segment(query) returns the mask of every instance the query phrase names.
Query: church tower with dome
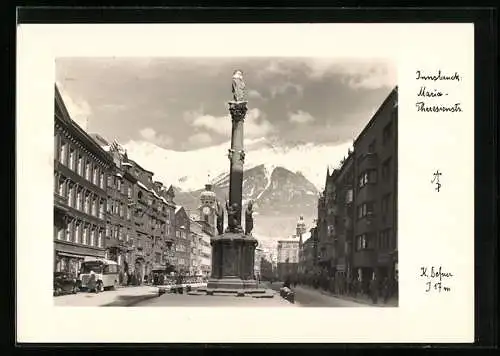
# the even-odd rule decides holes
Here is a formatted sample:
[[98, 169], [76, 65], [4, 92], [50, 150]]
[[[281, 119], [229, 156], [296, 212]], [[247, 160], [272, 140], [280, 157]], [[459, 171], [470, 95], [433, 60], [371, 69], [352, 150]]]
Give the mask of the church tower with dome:
[[204, 222], [208, 224], [214, 235], [216, 229], [217, 209], [217, 198], [215, 193], [213, 190], [213, 186], [209, 181], [205, 186], [205, 190], [201, 193], [200, 197], [199, 216], [199, 220]]

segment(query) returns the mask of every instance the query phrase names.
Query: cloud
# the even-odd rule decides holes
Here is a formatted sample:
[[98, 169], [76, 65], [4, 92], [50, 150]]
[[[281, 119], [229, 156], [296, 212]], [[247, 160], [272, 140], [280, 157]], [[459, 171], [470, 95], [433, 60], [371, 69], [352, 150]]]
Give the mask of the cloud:
[[289, 76], [291, 73], [291, 69], [285, 64], [284, 66], [284, 62], [279, 60], [272, 60], [267, 66], [262, 69], [258, 71], [257, 76], [261, 78], [262, 79], [269, 76]]
[[204, 128], [214, 132], [220, 135], [226, 135], [231, 132], [231, 119], [227, 116], [217, 117], [210, 115], [202, 115], [195, 118], [192, 122], [192, 126], [199, 128]]
[[75, 95], [70, 95], [63, 84], [58, 81], [57, 85], [63, 100], [66, 107], [72, 120], [76, 122], [82, 129], [86, 131], [88, 126], [89, 118], [92, 113], [92, 109], [87, 101]]
[[256, 90], [253, 90], [253, 89], [248, 91], [248, 97], [250, 98], [264, 100], [266, 99]]
[[169, 136], [161, 134], [159, 136], [157, 133], [153, 128], [147, 127], [148, 128], [141, 129], [139, 132], [142, 138], [157, 145], [158, 146], [165, 147], [170, 145], [174, 141]]
[[331, 75], [340, 76], [343, 84], [355, 89], [363, 88], [370, 89], [378, 89], [384, 87], [391, 87], [397, 85], [397, 73], [396, 66], [392, 65], [387, 60], [382, 60], [358, 61], [340, 62], [325, 58], [317, 58], [313, 59], [309, 59], [305, 61], [308, 76], [312, 79], [321, 79]]
[[293, 123], [303, 124], [313, 122], [315, 119], [312, 115], [307, 112], [300, 110], [294, 113], [289, 113], [289, 121]]
[[[217, 117], [210, 115], [200, 115], [193, 118], [193, 112], [185, 114], [185, 117], [190, 117], [191, 125], [196, 128], [204, 128], [220, 135], [229, 137], [231, 134], [231, 119], [229, 115]], [[253, 108], [248, 111], [245, 120], [244, 128], [245, 136], [250, 138], [263, 136], [275, 130], [273, 126], [265, 117], [265, 114], [257, 108]]]
[[244, 130], [245, 132], [245, 136], [251, 137], [260, 137], [268, 134], [274, 131], [274, 127], [269, 121], [265, 119], [265, 115], [258, 108], [254, 108], [249, 110], [246, 117], [245, 122]]
[[274, 98], [279, 95], [294, 93], [299, 96], [303, 96], [303, 88], [301, 85], [290, 82], [286, 82], [280, 85], [272, 86], [270, 90], [272, 98]]
[[189, 144], [195, 146], [200, 146], [207, 145], [211, 143], [212, 143], [212, 137], [207, 133], [202, 132], [191, 135], [188, 139]]

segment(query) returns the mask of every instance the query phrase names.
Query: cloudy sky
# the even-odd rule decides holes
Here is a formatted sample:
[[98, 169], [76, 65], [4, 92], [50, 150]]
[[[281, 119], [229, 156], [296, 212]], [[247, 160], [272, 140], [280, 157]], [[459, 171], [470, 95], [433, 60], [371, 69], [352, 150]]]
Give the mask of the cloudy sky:
[[231, 99], [231, 78], [234, 68], [242, 69], [248, 91], [249, 110], [245, 124], [245, 138], [274, 137], [286, 147], [302, 143], [335, 144], [353, 140], [364, 126], [397, 82], [395, 64], [382, 59], [367, 61], [330, 59], [296, 58], [60, 58], [56, 62], [56, 80], [72, 117], [90, 132], [100, 134], [109, 140], [117, 139], [121, 144], [130, 141], [148, 141], [164, 148], [181, 151], [203, 148], [227, 142], [230, 137], [230, 122], [226, 103]]

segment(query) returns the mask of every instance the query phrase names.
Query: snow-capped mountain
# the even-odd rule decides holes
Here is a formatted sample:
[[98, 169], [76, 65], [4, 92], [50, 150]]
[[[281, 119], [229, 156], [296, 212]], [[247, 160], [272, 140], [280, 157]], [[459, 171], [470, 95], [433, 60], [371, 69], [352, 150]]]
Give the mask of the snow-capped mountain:
[[[254, 203], [254, 207], [258, 214], [275, 215], [291, 214], [298, 217], [301, 213], [308, 212], [315, 208], [317, 203], [318, 191], [315, 186], [299, 173], [294, 173], [282, 167], [277, 167], [265, 165], [260, 165], [244, 171], [243, 182], [243, 206], [251, 199]], [[175, 199], [177, 203], [186, 207], [191, 210], [196, 209], [199, 203], [199, 197], [203, 189], [190, 192], [185, 192], [177, 190]], [[224, 202], [228, 198], [229, 190], [229, 174], [227, 173], [214, 182], [213, 189], [220, 201]]]
[[[318, 191], [314, 185], [301, 174], [292, 172], [282, 167], [275, 167], [271, 165], [260, 165], [244, 171], [243, 180], [243, 206], [250, 200], [254, 201], [255, 219], [255, 233], [265, 239], [270, 237], [283, 238], [293, 234], [298, 217], [302, 215], [311, 222], [316, 213]], [[181, 205], [196, 215], [200, 195], [203, 189], [190, 192], [184, 192], [177, 189], [175, 200], [177, 204]], [[213, 189], [219, 200], [223, 202], [228, 199], [229, 189], [229, 174], [222, 175], [214, 182]]]
[[[230, 146], [229, 142], [218, 145], [190, 151], [177, 151], [169, 150], [159, 147], [152, 143], [141, 141], [131, 141], [123, 145], [126, 149], [130, 158], [134, 160], [146, 169], [153, 171], [156, 179], [168, 185], [172, 184], [181, 190], [189, 192], [203, 188], [207, 181], [209, 176], [215, 181], [222, 179], [227, 173], [229, 169], [229, 163], [227, 153]], [[308, 143], [291, 146], [284, 145], [266, 138], [259, 139], [245, 140], [245, 169], [249, 169], [263, 164], [267, 167], [282, 167], [294, 173], [298, 172], [314, 184], [317, 189], [322, 189], [325, 182], [326, 166], [337, 165], [346, 154], [352, 143], [346, 143], [335, 145], [319, 145]]]
[[[316, 212], [318, 191], [322, 190], [325, 182], [327, 166], [337, 165], [346, 156], [351, 143], [335, 145], [300, 144], [293, 146], [287, 146], [267, 138], [259, 139], [245, 140], [245, 168], [243, 186], [243, 195], [244, 203], [250, 199], [255, 201], [255, 220], [254, 235], [260, 239], [273, 240], [291, 236], [295, 231], [295, 225], [300, 215], [303, 215], [308, 227], [312, 225]], [[229, 142], [220, 145], [189, 151], [176, 151], [164, 149], [148, 142], [131, 141], [123, 145], [127, 151], [129, 157], [145, 168], [154, 172], [154, 179], [161, 181], [166, 185], [173, 185], [176, 192], [175, 201], [196, 215], [199, 202], [199, 196], [209, 178], [219, 199], [223, 201], [229, 197], [229, 161], [227, 157]]]

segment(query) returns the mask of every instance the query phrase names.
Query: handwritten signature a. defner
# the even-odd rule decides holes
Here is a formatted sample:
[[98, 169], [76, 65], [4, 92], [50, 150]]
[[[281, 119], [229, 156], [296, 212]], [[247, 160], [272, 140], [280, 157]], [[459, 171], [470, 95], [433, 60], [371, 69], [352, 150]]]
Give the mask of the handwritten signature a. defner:
[[453, 277], [453, 274], [444, 270], [442, 266], [436, 267], [432, 266], [430, 269], [427, 267], [420, 267], [420, 273], [421, 271], [420, 277], [426, 279], [426, 292], [430, 292], [431, 290], [450, 292], [451, 288], [447, 284], [446, 286], [446, 281]]

